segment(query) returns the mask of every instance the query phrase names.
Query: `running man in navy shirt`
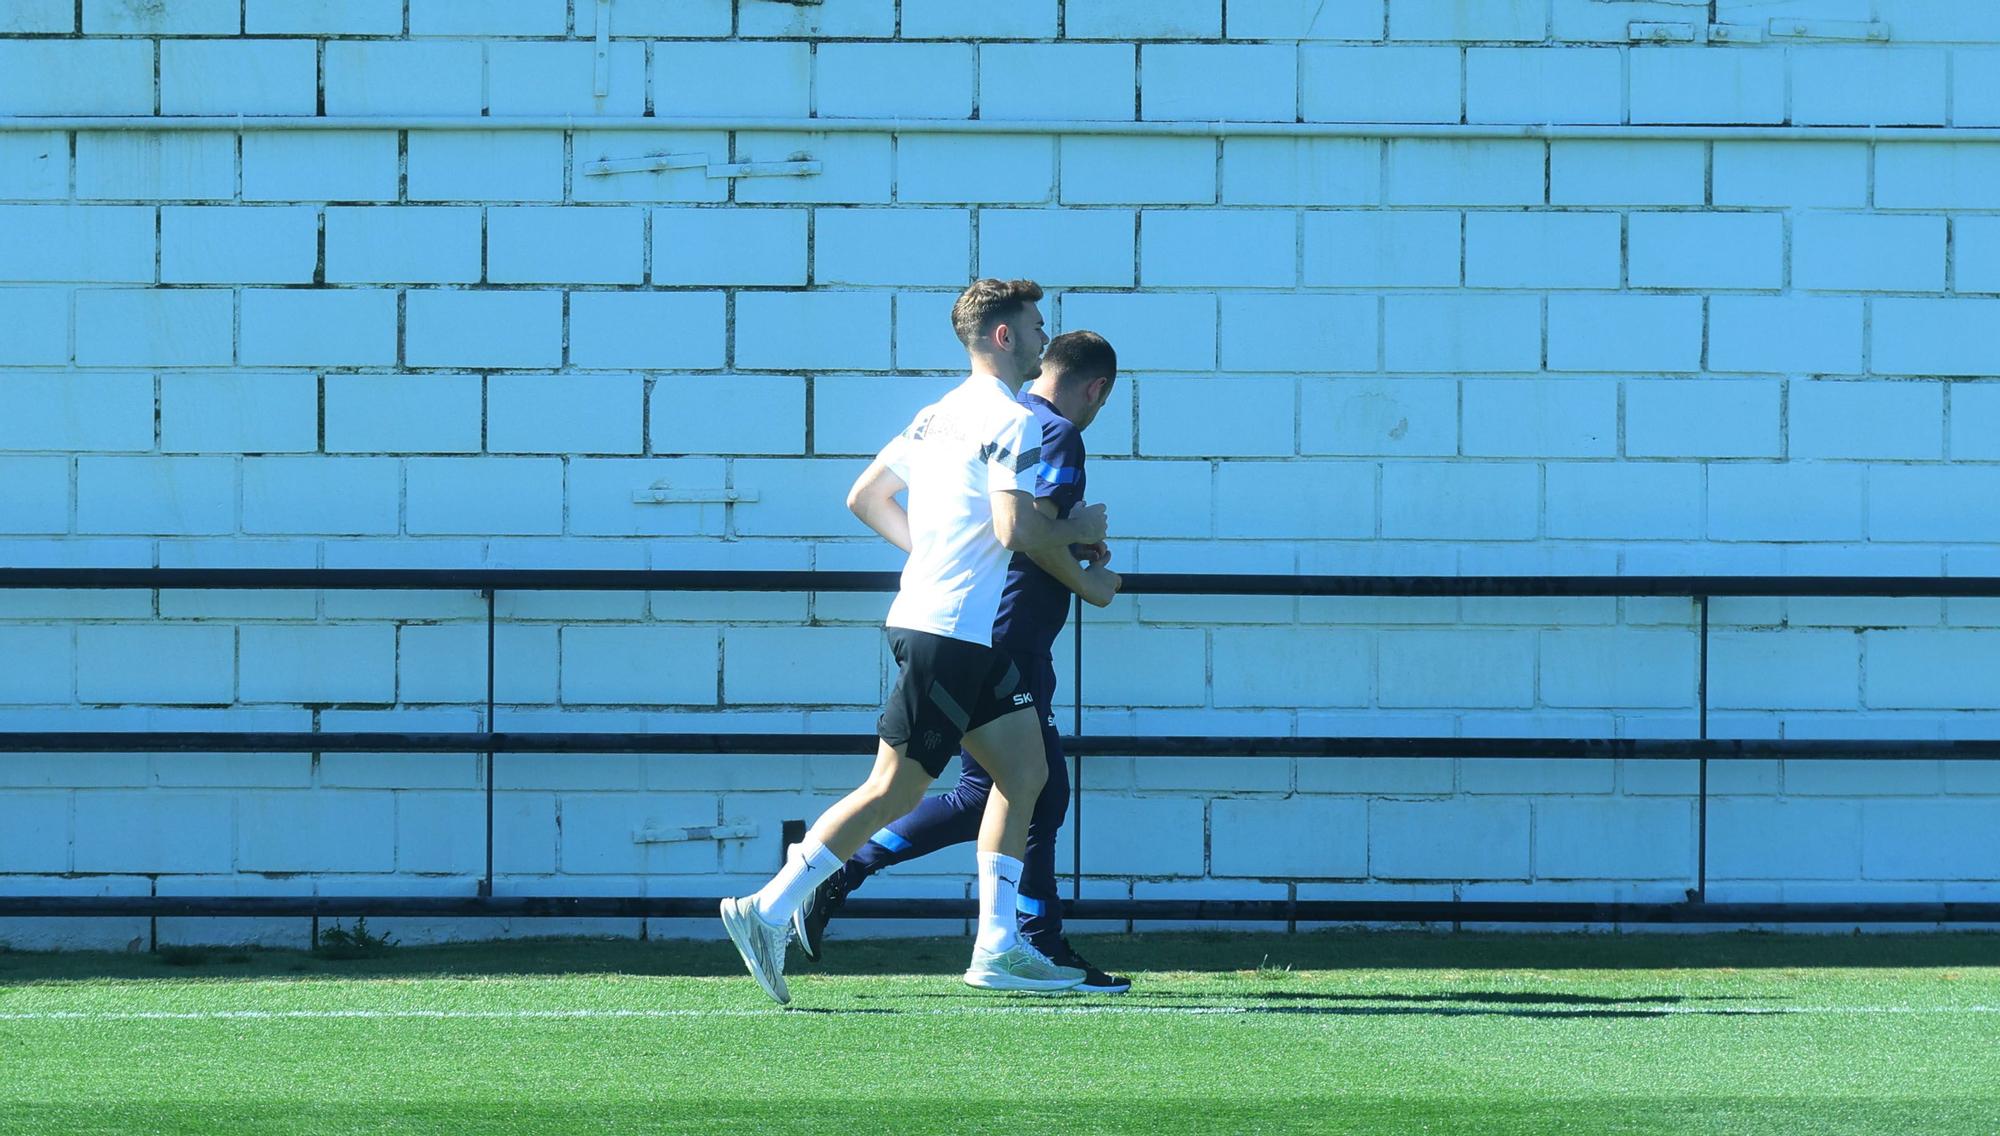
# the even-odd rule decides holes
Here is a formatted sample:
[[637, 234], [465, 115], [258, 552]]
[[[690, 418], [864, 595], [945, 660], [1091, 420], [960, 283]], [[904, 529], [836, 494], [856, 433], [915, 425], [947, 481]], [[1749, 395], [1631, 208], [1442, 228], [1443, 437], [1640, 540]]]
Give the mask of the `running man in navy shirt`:
[[[1102, 545], [1013, 555], [995, 620], [992, 645], [1012, 658], [1032, 692], [1046, 747], [1050, 773], [1032, 814], [1017, 902], [1023, 937], [1056, 964], [1086, 971], [1081, 992], [1123, 993], [1130, 980], [1104, 973], [1081, 958], [1064, 938], [1055, 866], [1058, 833], [1070, 803], [1070, 782], [1052, 707], [1056, 682], [1051, 650], [1068, 614], [1071, 593], [1102, 608], [1118, 593], [1120, 577], [1108, 568], [1109, 551]], [[1080, 330], [1056, 337], [1045, 350], [1040, 378], [1018, 395], [1040, 428], [1041, 460], [1036, 476], [1036, 508], [1052, 518], [1066, 518], [1084, 497], [1085, 451], [1080, 435], [1103, 406], [1116, 378], [1116, 357], [1109, 343], [1095, 333]], [[847, 896], [878, 870], [977, 837], [993, 780], [969, 754], [961, 753], [962, 777], [956, 789], [928, 798], [914, 811], [877, 832], [843, 867], [822, 883], [794, 916], [794, 930], [806, 956], [819, 958], [825, 924]]]

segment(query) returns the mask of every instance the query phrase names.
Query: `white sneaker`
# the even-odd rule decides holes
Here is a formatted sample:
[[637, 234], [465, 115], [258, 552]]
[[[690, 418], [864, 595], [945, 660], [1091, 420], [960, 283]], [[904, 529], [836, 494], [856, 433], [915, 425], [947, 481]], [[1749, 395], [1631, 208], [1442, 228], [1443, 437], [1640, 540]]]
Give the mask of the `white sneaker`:
[[721, 899], [720, 914], [725, 928], [751, 975], [774, 1001], [781, 1005], [788, 1004], [790, 1000], [783, 972], [786, 952], [791, 936], [789, 925], [770, 926], [755, 912], [753, 898], [726, 898]]
[[967, 985], [985, 989], [1027, 991], [1065, 991], [1080, 985], [1087, 973], [1081, 969], [1059, 966], [1022, 938], [1006, 951], [998, 953], [975, 947], [970, 966], [962, 978]]

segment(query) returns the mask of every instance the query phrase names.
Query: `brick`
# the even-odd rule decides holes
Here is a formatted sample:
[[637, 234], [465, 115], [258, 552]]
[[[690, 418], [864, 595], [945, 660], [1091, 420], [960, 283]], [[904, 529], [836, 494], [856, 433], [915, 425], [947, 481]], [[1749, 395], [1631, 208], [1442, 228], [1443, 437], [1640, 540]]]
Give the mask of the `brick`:
[[1951, 410], [1949, 427], [1951, 456], [1956, 460], [2000, 460], [2000, 386], [1957, 384], [1949, 388]]
[[397, 871], [472, 875], [484, 870], [484, 819], [483, 794], [472, 793], [401, 792], [396, 794], [395, 862]]
[[1057, 0], [1035, 0], [988, 12], [975, 12], [952, 0], [902, 0], [900, 34], [903, 39], [1054, 39], [1057, 31]]
[[[1415, 759], [1319, 759], [1297, 763], [1297, 786], [1300, 793], [1359, 793], [1401, 796], [1446, 795], [1453, 793], [1456, 763], [1448, 759], [1413, 758]], [[1411, 733], [1410, 719], [1395, 718], [1383, 723], [1369, 718], [1350, 728], [1351, 715], [1300, 715], [1302, 737], [1310, 724], [1312, 735], [1343, 736], [1405, 736]], [[1447, 718], [1437, 728], [1449, 732], [1451, 725]]]
[[160, 279], [168, 283], [311, 283], [319, 263], [319, 221], [316, 209], [301, 207], [167, 207], [160, 210]]
[[1785, 121], [1785, 54], [1777, 51], [1724, 51], [1668, 47], [1634, 47], [1628, 53], [1630, 81], [1630, 122], [1637, 124], [1773, 124]]
[[1883, 298], [1872, 301], [1872, 371], [1879, 374], [1988, 375], [2000, 372], [2000, 347], [1980, 331], [2000, 314], [2000, 301], [1968, 299], [1917, 299]]
[[1150, 707], [1175, 706], [1200, 706], [1207, 700], [1203, 634], [1200, 630], [1106, 626], [1091, 633], [1091, 649], [1108, 658], [1147, 658], [1150, 664], [1145, 672], [1094, 673], [1084, 694], [1087, 706]]
[[555, 377], [536, 375], [494, 375], [488, 381], [487, 406], [488, 450], [495, 453], [580, 453], [637, 454], [643, 449], [643, 380], [637, 375]]
[[151, 282], [154, 278], [153, 208], [126, 206], [0, 205], [0, 281]]
[[395, 820], [396, 794], [363, 791], [315, 790], [309, 792], [275, 793], [261, 797], [255, 810], [244, 810], [237, 839], [239, 867], [248, 871], [331, 872], [385, 872], [393, 869], [396, 855]]
[[[964, 119], [971, 116], [973, 101], [974, 50], [971, 44], [823, 43], [816, 48], [816, 112], [823, 117]], [[897, 82], [883, 83], [884, 75], [896, 75]]]
[[[895, 298], [895, 352], [897, 368], [903, 371], [920, 370], [963, 371], [967, 365], [966, 352], [951, 329], [950, 315], [958, 293], [954, 291], [900, 292]], [[993, 266], [986, 266], [981, 275], [1000, 274]], [[1032, 265], [1039, 271], [1044, 262], [1037, 258]]]
[[1952, 52], [1952, 71], [1951, 119], [1954, 126], [1987, 126], [2000, 125], [2000, 70], [1996, 70], [1996, 63], [2000, 63], [2000, 51], [1986, 49], [1960, 49]]
[[1699, 466], [1676, 463], [1641, 462], [1601, 463], [1550, 463], [1546, 466], [1545, 525], [1550, 538], [1618, 540], [1698, 540], [1702, 534], [1703, 472]]
[[609, 207], [528, 207], [498, 207], [487, 211], [488, 279], [496, 283], [565, 283], [636, 284], [643, 280], [643, 213], [640, 209]]
[[1792, 61], [1791, 120], [1799, 125], [1943, 125], [1946, 120], [1948, 70], [1945, 51], [1937, 49], [1821, 46], [1797, 54]]
[[1319, 375], [1339, 371], [1374, 371], [1378, 336], [1377, 304], [1373, 297], [1316, 295], [1231, 295], [1220, 296], [1220, 360], [1223, 370], [1297, 372]]
[[1457, 49], [1440, 47], [1307, 45], [1300, 48], [1300, 109], [1303, 122], [1390, 122], [1457, 123], [1461, 116], [1461, 54]]
[[802, 460], [778, 459], [739, 459], [733, 463], [734, 487], [759, 491], [760, 501], [735, 508], [734, 524], [737, 535], [772, 536], [865, 535], [865, 527], [844, 507], [845, 488], [865, 469], [866, 461], [822, 458]]
[[48, 33], [69, 34], [77, 31], [77, 14], [74, 0], [18, 0], [4, 11], [0, 11], [0, 32], [21, 33]]
[[[1292, 706], [1296, 707], [1367, 706], [1371, 689], [1372, 636], [1360, 631], [1285, 630], [1220, 629], [1214, 632], [1213, 663], [1215, 704], [1220, 707]], [[1284, 668], [1269, 668], [1269, 660], [1287, 659]]]
[[1981, 148], [1929, 143], [1885, 144], [1875, 149], [1874, 206], [1879, 209], [1926, 208], [1990, 209], [2000, 205], [2000, 155]]
[[1141, 461], [1110, 461], [1100, 459], [1089, 464], [1091, 495], [1116, 507], [1110, 522], [1115, 541], [1136, 537], [1207, 537], [1211, 535], [1212, 486], [1208, 463]]
[[471, 283], [479, 281], [482, 261], [480, 210], [473, 208], [395, 206], [391, 207], [329, 207], [325, 212], [325, 276], [327, 283]]
[[815, 212], [812, 273], [817, 284], [856, 285], [945, 285], [962, 287], [970, 280], [971, 228], [970, 211], [951, 209], [820, 209]]
[[662, 208], [652, 212], [653, 237], [652, 272], [655, 284], [700, 284], [802, 285], [806, 284], [807, 211], [794, 209], [744, 209]]
[[1548, 32], [1548, 16], [1545, 5], [1537, 0], [1495, 0], [1473, 7], [1453, 0], [1390, 0], [1388, 11], [1388, 35], [1391, 40], [1504, 41], [1540, 42]]
[[1535, 803], [1534, 864], [1537, 879], [1687, 879], [1695, 873], [1695, 837], [1692, 805], [1683, 801], [1596, 801], [1555, 799]]
[[162, 451], [278, 452], [315, 450], [318, 444], [318, 381], [311, 375], [232, 373], [213, 374], [170, 374], [161, 377], [159, 414]]
[[[1061, 152], [1062, 202], [1067, 205], [1090, 204], [1212, 204], [1217, 198], [1216, 142], [1200, 138], [1096, 138], [1076, 137], [1063, 139]], [[1144, 179], [1134, 179], [1130, 173], [1137, 168], [1148, 172]]]
[[[422, 131], [409, 134], [407, 162], [407, 199], [413, 201], [561, 201], [564, 197], [564, 141], [560, 132], [484, 131]], [[589, 160], [585, 136], [578, 132], [576, 150], [579, 162]]]
[[1340, 462], [1224, 463], [1217, 473], [1217, 533], [1223, 537], [1326, 539], [1341, 537], [1365, 538], [1373, 535], [1375, 524], [1373, 497], [1375, 475], [1372, 463]]
[[[1863, 539], [1863, 489], [1862, 466], [1824, 464], [1729, 464], [1710, 467], [1708, 536], [1714, 540], [1799, 541], [1853, 540]], [[1788, 507], [1780, 512], [1770, 508], [1773, 501], [1785, 501]]]
[[[714, 377], [664, 376], [654, 384], [654, 405], [661, 409], [653, 415], [651, 442], [655, 453], [803, 454], [805, 431], [805, 380], [796, 377], [727, 375]], [[744, 415], [737, 408], [748, 404], [758, 407], [756, 415]]]
[[[398, 696], [403, 703], [454, 702], [470, 703], [482, 701], [486, 691], [486, 628], [476, 625], [406, 625], [400, 629]], [[549, 704], [556, 701], [558, 670], [558, 630], [552, 626], [496, 625], [494, 685], [497, 699], [504, 702]]]
[[717, 804], [712, 796], [662, 799], [635, 798], [634, 794], [592, 794], [564, 793], [560, 800], [561, 870], [566, 873], [633, 872], [713, 872], [717, 848], [707, 842], [637, 843], [635, 834], [645, 828], [715, 824]]
[[1538, 297], [1467, 294], [1463, 295], [1392, 295], [1385, 300], [1385, 368], [1392, 372], [1535, 372], [1541, 366], [1541, 311]]
[[1549, 332], [1548, 367], [1549, 371], [1694, 372], [1701, 370], [1703, 300], [1693, 296], [1599, 295], [1595, 296], [1550, 296], [1548, 311]]
[[[0, 113], [15, 115], [151, 115], [154, 111], [153, 44], [140, 40], [89, 41], [24, 39], [0, 42]], [[90, 75], [90, 82], [73, 81], [79, 75]]]
[[1862, 834], [1859, 804], [1849, 802], [1757, 799], [1712, 800], [1708, 828], [1710, 879], [1854, 879], [1858, 874]]
[[1045, 286], [1132, 286], [1135, 280], [1136, 219], [1132, 210], [982, 209], [979, 230], [979, 275], [1006, 278], [1029, 275]]
[[[1221, 200], [1230, 205], [1337, 205], [1372, 204], [1380, 199], [1380, 143], [1374, 140], [1237, 137], [1224, 140]], [[1307, 214], [1308, 226], [1317, 214]]]
[[1466, 217], [1465, 266], [1467, 286], [1539, 289], [1572, 288], [1617, 288], [1620, 284], [1622, 231], [1620, 216], [1610, 213], [1501, 213], [1473, 212]]
[[1958, 293], [2000, 293], [2000, 218], [1961, 216], [1952, 220], [1953, 286]]
[[[326, 115], [432, 115], [479, 116], [484, 110], [485, 61], [481, 45], [475, 42], [434, 43], [331, 41], [325, 44], [323, 85]], [[309, 53], [305, 73], [310, 80], [313, 70]], [[561, 36], [560, 20], [555, 34]], [[310, 104], [303, 113], [313, 113]]]
[[402, 453], [477, 453], [481, 447], [482, 396], [480, 378], [475, 375], [333, 375], [325, 378], [325, 448], [327, 452]]
[[1893, 216], [1812, 212], [1800, 214], [1793, 224], [1793, 287], [1808, 289], [1844, 291], [1942, 291], [1944, 287], [1946, 234], [1944, 217]]
[[1773, 214], [1634, 213], [1629, 219], [1629, 283], [1635, 287], [1693, 288], [1779, 288], [1783, 278], [1783, 236], [1781, 219]]
[[[159, 80], [160, 113], [166, 115], [314, 115], [318, 105], [318, 65], [314, 44], [309, 41], [202, 40], [188, 41], [163, 40], [160, 45]], [[233, 25], [224, 34], [235, 34]]]
[[87, 366], [158, 366], [162, 367], [228, 365], [232, 360], [231, 338], [234, 306], [230, 292], [224, 289], [182, 290], [92, 290], [81, 291], [76, 298], [77, 363]]
[[1829, 373], [1852, 374], [1863, 370], [1863, 301], [1855, 299], [1791, 295], [1778, 297], [1754, 296], [1716, 296], [1709, 301], [1708, 368], [1713, 372]]
[[895, 0], [822, 0], [821, 4], [805, 7], [784, 0], [740, 0], [738, 34], [745, 38], [761, 37], [800, 38], [887, 38], [895, 34]]
[[445, 367], [449, 366], [551, 368], [561, 364], [563, 295], [554, 291], [412, 291], [405, 300], [405, 353], [408, 366]]
[[11, 874], [35, 872], [63, 873], [69, 871], [70, 851], [70, 793], [49, 792], [45, 793], [14, 793], [0, 799], [0, 872]]
[[[1040, 43], [1028, 44], [984, 44], [979, 45], [979, 106], [982, 120], [1131, 120], [1135, 118], [1136, 48], [1128, 44]], [[964, 10], [953, 0], [924, 0], [928, 3], [949, 5], [956, 13]], [[904, 37], [910, 38], [911, 11], [906, 0]], [[975, 17], [983, 25], [1000, 16], [990, 11]], [[982, 38], [994, 33], [981, 30]]]
[[[237, 192], [237, 143], [234, 136], [219, 132], [185, 133], [148, 131], [128, 133], [87, 132], [76, 135], [76, 191], [79, 199], [155, 200], [230, 200]], [[48, 196], [66, 196], [61, 188]], [[5, 153], [5, 143], [0, 143], [0, 153]]]
[[1456, 454], [1458, 433], [1457, 384], [1449, 381], [1356, 379], [1310, 380], [1302, 381], [1299, 423], [1300, 453], [1307, 454], [1434, 456]]
[[1292, 287], [1298, 282], [1298, 222], [1291, 213], [1271, 210], [1223, 210], [1175, 211], [1147, 210], [1140, 218], [1140, 279], [1147, 287]]
[[1471, 48], [1466, 53], [1466, 121], [1474, 123], [1616, 123], [1622, 120], [1624, 91], [1621, 51], [1609, 48], [1534, 48]]
[[62, 199], [69, 197], [69, 136], [61, 132], [21, 132], [0, 136], [0, 198], [16, 200]]
[[[257, 289], [242, 292], [241, 361], [246, 364], [322, 366], [372, 366], [396, 363], [397, 297], [393, 290], [341, 290]], [[420, 303], [414, 294], [408, 303], [413, 316]]]
[[563, 508], [563, 464], [558, 458], [413, 458], [407, 462], [407, 533], [412, 534], [552, 534], [561, 532]]
[[1147, 45], [1141, 49], [1141, 111], [1144, 119], [1159, 121], [1297, 121], [1298, 85], [1296, 49], [1283, 45], [1215, 44]]
[[1505, 801], [1448, 801], [1415, 803], [1378, 800], [1369, 802], [1370, 876], [1376, 879], [1522, 879], [1529, 875], [1531, 826], [1528, 803]]
[[[736, 202], [888, 203], [892, 194], [892, 179], [899, 172], [908, 180], [894, 187], [903, 202], [936, 201], [952, 204], [983, 199], [973, 195], [989, 191], [995, 200], [1008, 200], [1011, 193], [1027, 193], [1029, 200], [1046, 200], [1048, 189], [1034, 190], [1039, 174], [1033, 169], [1016, 169], [1014, 164], [1052, 144], [1038, 139], [996, 138], [982, 148], [980, 139], [908, 136], [901, 139], [893, 163], [888, 136], [759, 132], [736, 135], [735, 156], [739, 162], [771, 162], [810, 158], [822, 161], [825, 171], [809, 178], [758, 178], [734, 183]], [[719, 179], [706, 179], [713, 199], [720, 200], [726, 183]], [[981, 179], [992, 179], [990, 190], [976, 186]]]
[[1545, 195], [1544, 146], [1541, 142], [1511, 141], [1402, 139], [1388, 142], [1384, 201], [1399, 205], [1485, 205], [1542, 204]]
[[1792, 458], [1905, 459], [1939, 459], [1943, 458], [1944, 412], [1942, 384], [1801, 381], [1792, 384], [1788, 414], [1789, 454]]
[[937, 401], [962, 381], [960, 377], [918, 378], [903, 376], [823, 376], [813, 379], [813, 433], [815, 454], [852, 454], [873, 457], [885, 444], [888, 437], [925, 407]]
[[0, 376], [0, 450], [33, 451], [149, 450], [153, 448], [153, 383], [150, 375], [73, 373], [9, 373]]
[[245, 0], [244, 27], [247, 34], [310, 35], [400, 35], [403, 28], [403, 4], [398, 0]]
[[[0, 482], [10, 486], [10, 492], [0, 499], [0, 534], [58, 534], [66, 532], [69, 526], [70, 484], [68, 461], [62, 457], [0, 457]], [[13, 675], [0, 674], [0, 700], [11, 700], [5, 692], [18, 690], [16, 682], [35, 683], [51, 677], [25, 669]], [[8, 634], [0, 630], [0, 645], [7, 642]], [[14, 657], [30, 657], [15, 651]]]
[[239, 698], [244, 702], [395, 702], [395, 629], [387, 624], [366, 626], [246, 626], [240, 629], [242, 673]]
[[1308, 286], [1396, 286], [1419, 287], [1454, 286], [1460, 283], [1461, 253], [1461, 221], [1456, 211], [1315, 211], [1306, 213], [1303, 225], [1303, 282]]
[[766, 43], [744, 42], [665, 42], [654, 45], [654, 101], [656, 113], [663, 117], [807, 117], [811, 112], [812, 46], [805, 42]]
[[569, 627], [562, 629], [562, 701], [568, 705], [609, 704], [657, 705], [662, 704], [714, 705], [717, 696], [718, 674], [717, 634], [714, 630], [653, 627]]
[[579, 292], [570, 294], [569, 356], [573, 366], [592, 368], [718, 368], [725, 364], [725, 298], [722, 292]]
[[1624, 142], [1609, 140], [1552, 141], [1550, 151], [1550, 202], [1559, 205], [1699, 205], [1705, 202], [1707, 170], [1706, 146], [1702, 143], [1669, 141]]
[[488, 97], [491, 115], [605, 115], [636, 118], [645, 112], [646, 80], [645, 46], [639, 43], [615, 42], [609, 45], [608, 94], [597, 96], [594, 43], [495, 42], [487, 45]]
[[2000, 522], [1986, 505], [1995, 498], [1986, 495], [2000, 490], [2000, 468], [1953, 466], [1878, 466], [1871, 469], [1868, 493], [1870, 508], [1869, 537], [1876, 540], [1942, 542], [1946, 543], [2000, 540]]
[[1559, 707], [1682, 708], [1695, 706], [1696, 640], [1682, 631], [1617, 630], [1567, 630], [1542, 633], [1540, 648], [1540, 691], [1543, 704]]
[[1534, 704], [1535, 639], [1532, 634], [1510, 631], [1397, 631], [1383, 631], [1378, 637], [1378, 704], [1387, 707], [1474, 707], [1525, 708]]
[[369, 535], [395, 535], [398, 531], [402, 473], [396, 460], [384, 458], [248, 458], [243, 465], [243, 529], [250, 533]]
[[634, 502], [634, 493], [652, 487], [721, 489], [727, 480], [721, 461], [603, 459], [570, 461], [568, 477], [570, 531], [580, 535], [640, 536], [722, 534], [725, 508], [721, 505], [653, 505]]
[[1216, 876], [1267, 876], [1288, 878], [1362, 878], [1368, 874], [1368, 805], [1361, 801], [1290, 799], [1281, 801], [1217, 800], [1211, 805], [1211, 873]]
[[[200, 703], [225, 704], [234, 701], [235, 635], [230, 627], [204, 626], [85, 624], [77, 628], [76, 660], [77, 696], [80, 703], [141, 703], [159, 705]], [[158, 659], [175, 659], [173, 667], [158, 666]]]
[[1958, 801], [1870, 801], [1862, 803], [1861, 849], [1862, 875], [1871, 879], [1966, 879], [1989, 880], [2000, 875], [2000, 856], [1995, 855], [1989, 838], [1996, 811], [1992, 802]]
[[1718, 142], [1714, 143], [1713, 200], [1715, 205], [1788, 206], [1803, 208], [1864, 207], [1868, 202], [1869, 147], [1859, 143]]
[[1067, 0], [1064, 11], [1065, 19], [1064, 34], [1071, 39], [1216, 39], [1222, 35], [1222, 0]]
[[1226, 29], [1228, 38], [1292, 40], [1379, 40], [1384, 33], [1385, 19], [1383, 0], [1356, 0], [1330, 5], [1314, 0], [1226, 0]]
[[242, 141], [242, 198], [246, 201], [300, 201], [349, 202], [394, 201], [398, 194], [398, 149], [396, 133], [380, 131], [283, 131], [279, 132], [246, 132]]
[[143, 792], [85, 792], [76, 794], [74, 809], [74, 870], [80, 872], [133, 872], [142, 873], [229, 872], [233, 870], [234, 801], [226, 794]]
[[1382, 486], [1382, 536], [1394, 538], [1439, 539], [1531, 539], [1537, 533], [1538, 480], [1534, 466], [1525, 464], [1408, 462], [1385, 465]]
[[1211, 371], [1216, 361], [1217, 318], [1215, 297], [1204, 295], [1151, 293], [1109, 294], [1068, 293], [1060, 299], [1061, 327], [1094, 329], [1118, 347], [1121, 369], [1132, 371]]
[[[492, 0], [476, 5], [466, 5], [458, 0], [409, 0], [408, 11], [410, 36], [510, 36], [559, 37], [568, 33], [568, 0]], [[612, 34], [636, 34], [620, 26], [617, 20], [626, 13], [614, 13]], [[578, 27], [578, 35], [594, 34], [594, 16], [588, 29]], [[727, 19], [719, 31], [728, 34]], [[582, 22], [588, 13], [579, 13]]]
[[889, 296], [857, 292], [815, 292], [811, 293], [742, 293], [736, 298], [735, 365], [749, 369], [882, 370], [889, 368]]
[[1976, 42], [2000, 39], [2000, 14], [1981, 8], [1971, 9], [1939, 0], [1882, 0], [1875, 6], [1881, 20], [1894, 21], [1895, 37], [1899, 42]]
[[1618, 440], [1618, 392], [1615, 384], [1607, 381], [1466, 380], [1462, 385], [1462, 452], [1468, 456], [1572, 458], [1616, 456]]
[[819, 704], [877, 706], [883, 695], [880, 661], [882, 638], [877, 628], [732, 628], [723, 636], [723, 702], [733, 705], [775, 704], [792, 705]]
[[10, 328], [10, 337], [0, 344], [0, 365], [66, 364], [70, 358], [71, 308], [71, 290], [64, 288], [0, 288], [0, 323]]

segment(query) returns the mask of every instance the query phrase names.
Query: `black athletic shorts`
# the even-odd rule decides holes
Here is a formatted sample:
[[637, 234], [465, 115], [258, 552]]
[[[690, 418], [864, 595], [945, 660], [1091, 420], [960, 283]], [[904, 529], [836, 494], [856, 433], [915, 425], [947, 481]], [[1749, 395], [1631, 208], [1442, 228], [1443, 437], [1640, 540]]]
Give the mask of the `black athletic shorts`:
[[1021, 671], [1006, 653], [990, 647], [919, 631], [890, 627], [887, 634], [901, 673], [878, 722], [878, 737], [893, 746], [902, 747], [935, 778], [959, 751], [963, 735], [1016, 710], [1033, 710], [1033, 696]]

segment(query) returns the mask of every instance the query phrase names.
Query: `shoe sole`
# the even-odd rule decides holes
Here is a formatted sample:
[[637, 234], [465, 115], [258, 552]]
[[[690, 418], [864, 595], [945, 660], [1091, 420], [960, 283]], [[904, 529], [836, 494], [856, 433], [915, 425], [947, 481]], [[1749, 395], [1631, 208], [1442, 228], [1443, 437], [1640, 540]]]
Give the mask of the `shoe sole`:
[[809, 939], [804, 921], [805, 907], [793, 915], [792, 926], [795, 940], [798, 944], [804, 957], [809, 961], [818, 962], [821, 954], [818, 943]]
[[1129, 993], [1131, 987], [1130, 983], [1094, 986], [1087, 983], [1080, 983], [1075, 989], [1078, 993], [1101, 994], [1113, 995]]
[[720, 902], [720, 916], [725, 929], [750, 974], [768, 996], [781, 1005], [790, 1003], [788, 989], [781, 985], [774, 985], [769, 976], [765, 974], [756, 962], [751, 936], [761, 932], [748, 921], [754, 920], [760, 922], [754, 912], [748, 911], [736, 898], [726, 897]]
[[1082, 979], [1031, 979], [995, 972], [979, 972], [968, 970], [963, 976], [963, 982], [973, 988], [1008, 991], [1056, 993], [1073, 991], [1079, 987]]

